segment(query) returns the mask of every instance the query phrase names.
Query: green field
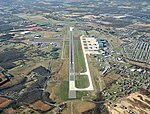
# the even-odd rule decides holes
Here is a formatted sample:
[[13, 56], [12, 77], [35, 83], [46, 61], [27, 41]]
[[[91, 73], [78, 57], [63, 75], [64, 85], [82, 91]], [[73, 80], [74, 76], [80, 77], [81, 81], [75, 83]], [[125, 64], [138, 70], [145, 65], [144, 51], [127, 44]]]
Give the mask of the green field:
[[36, 15], [32, 14], [34, 15], [30, 14], [18, 14], [16, 15], [25, 19], [27, 19], [35, 23], [40, 25], [47, 24], [54, 24], [58, 22], [58, 21], [51, 19], [47, 19], [42, 15]]
[[61, 99], [65, 101], [66, 100], [68, 100], [68, 96], [69, 88], [69, 82], [67, 81], [63, 81], [60, 87], [60, 91], [59, 94]]
[[66, 41], [65, 42], [64, 50], [62, 51], [64, 51], [63, 56], [65, 58], [69, 58], [69, 43], [70, 42]]
[[87, 96], [88, 92], [86, 91], [77, 91], [76, 93], [76, 97], [77, 99], [81, 99], [83, 96]]
[[89, 85], [88, 76], [86, 75], [77, 75], [76, 78], [76, 83], [75, 83], [77, 88], [87, 88]]
[[86, 69], [84, 57], [81, 44], [80, 40], [76, 40], [75, 38], [74, 43], [74, 55], [75, 59], [74, 57], [75, 61], [74, 59], [75, 63], [75, 71], [78, 72], [82, 72], [80, 71], [85, 72], [86, 70]]
[[113, 99], [111, 100], [116, 100], [117, 97], [115, 97], [116, 95], [115, 94], [116, 92], [119, 96], [120, 92], [121, 94], [120, 90], [120, 86], [115, 84], [113, 84], [110, 88], [105, 91], [110, 94], [111, 94]]

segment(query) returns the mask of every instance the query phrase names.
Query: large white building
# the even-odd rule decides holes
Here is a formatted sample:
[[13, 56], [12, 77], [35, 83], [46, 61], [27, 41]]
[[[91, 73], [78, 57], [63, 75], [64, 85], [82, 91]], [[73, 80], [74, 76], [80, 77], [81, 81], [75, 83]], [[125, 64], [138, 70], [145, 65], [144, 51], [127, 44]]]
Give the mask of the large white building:
[[99, 54], [98, 50], [99, 52], [99, 44], [96, 39], [97, 38], [91, 37], [80, 36], [82, 37], [79, 39], [81, 39], [81, 43], [84, 48], [85, 53], [88, 54]]

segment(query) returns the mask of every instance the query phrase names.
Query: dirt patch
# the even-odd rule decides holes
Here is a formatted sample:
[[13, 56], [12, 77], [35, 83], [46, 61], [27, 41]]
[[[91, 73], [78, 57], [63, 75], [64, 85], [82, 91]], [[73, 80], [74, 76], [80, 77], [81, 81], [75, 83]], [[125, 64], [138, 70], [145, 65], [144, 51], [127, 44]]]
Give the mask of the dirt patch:
[[95, 107], [95, 104], [91, 103], [92, 102], [80, 101], [77, 101], [73, 102], [73, 112], [76, 114], [81, 114], [81, 113], [86, 111]]
[[71, 114], [71, 103], [67, 103], [67, 107], [63, 110], [62, 114]]
[[118, 80], [118, 79], [120, 76], [114, 72], [109, 73], [108, 75], [104, 76], [105, 85], [107, 85], [107, 87], [111, 85], [114, 81]]
[[125, 59], [125, 61], [131, 64], [139, 66], [150, 69], [150, 65], [148, 64], [143, 63], [134, 61], [127, 59]]
[[16, 114], [18, 112], [12, 108], [9, 108], [3, 111], [5, 112], [3, 113], [8, 114]]
[[13, 101], [6, 98], [0, 98], [0, 108], [3, 108], [7, 106], [11, 103], [13, 102]]
[[39, 110], [46, 111], [50, 109], [50, 106], [46, 104], [41, 101], [38, 101], [34, 103], [30, 106], [37, 110], [38, 109]]
[[55, 84], [57, 83], [50, 83], [50, 81], [47, 85], [47, 87], [46, 91], [51, 92], [50, 98], [58, 103], [59, 102], [61, 102], [61, 99], [59, 98], [60, 84], [61, 83]]
[[7, 82], [4, 84], [0, 86], [0, 88], [2, 88], [10, 85], [13, 84], [9, 81], [10, 82]]

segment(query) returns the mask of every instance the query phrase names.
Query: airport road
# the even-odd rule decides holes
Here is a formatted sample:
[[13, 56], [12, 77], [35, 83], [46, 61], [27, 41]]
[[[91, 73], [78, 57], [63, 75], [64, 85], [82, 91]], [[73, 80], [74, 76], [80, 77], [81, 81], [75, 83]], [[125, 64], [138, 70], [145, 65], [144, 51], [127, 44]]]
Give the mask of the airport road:
[[74, 51], [73, 38], [73, 27], [70, 27], [70, 40], [69, 43], [70, 43], [69, 47], [70, 45], [69, 50], [70, 48], [69, 52], [70, 56], [69, 54], [69, 98], [74, 99], [76, 98], [76, 92], [77, 91], [73, 90], [70, 89], [71, 85], [70, 87], [70, 82], [73, 82], [71, 81], [75, 82], [75, 73], [74, 60]]
[[70, 39], [69, 46], [70, 44], [69, 49], [70, 49], [69, 52], [69, 98], [71, 99], [75, 99], [76, 97], [76, 91], [89, 91], [94, 90], [92, 82], [92, 80], [90, 72], [88, 63], [85, 50], [84, 49], [83, 42], [82, 40], [83, 36], [80, 37], [82, 47], [84, 56], [84, 58], [86, 66], [86, 72], [82, 73], [79, 74], [82, 75], [87, 75], [88, 77], [89, 83], [89, 87], [85, 88], [76, 88], [75, 83], [75, 74], [74, 59], [74, 51], [73, 36], [73, 27], [70, 27]]

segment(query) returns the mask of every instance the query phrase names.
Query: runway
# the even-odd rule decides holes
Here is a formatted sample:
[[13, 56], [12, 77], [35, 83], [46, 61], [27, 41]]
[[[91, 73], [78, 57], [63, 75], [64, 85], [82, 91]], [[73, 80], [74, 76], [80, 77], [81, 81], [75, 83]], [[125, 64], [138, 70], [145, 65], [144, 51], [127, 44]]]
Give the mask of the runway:
[[75, 82], [75, 74], [74, 59], [74, 52], [73, 37], [73, 27], [70, 27], [70, 34], [69, 49], [69, 98], [74, 99], [76, 98], [76, 91], [71, 89], [70, 83], [71, 81]]
[[86, 72], [82, 73], [79, 74], [82, 75], [87, 75], [88, 77], [89, 83], [89, 87], [85, 88], [76, 88], [75, 83], [75, 74], [74, 59], [74, 51], [73, 36], [73, 29], [74, 28], [70, 27], [70, 37], [69, 46], [70, 44], [69, 49], [69, 98], [74, 99], [76, 98], [76, 91], [89, 91], [94, 90], [92, 82], [92, 80], [90, 72], [88, 63], [85, 51], [84, 50], [83, 42], [82, 39], [82, 35], [80, 38], [83, 52], [84, 56], [84, 58], [86, 66]]

